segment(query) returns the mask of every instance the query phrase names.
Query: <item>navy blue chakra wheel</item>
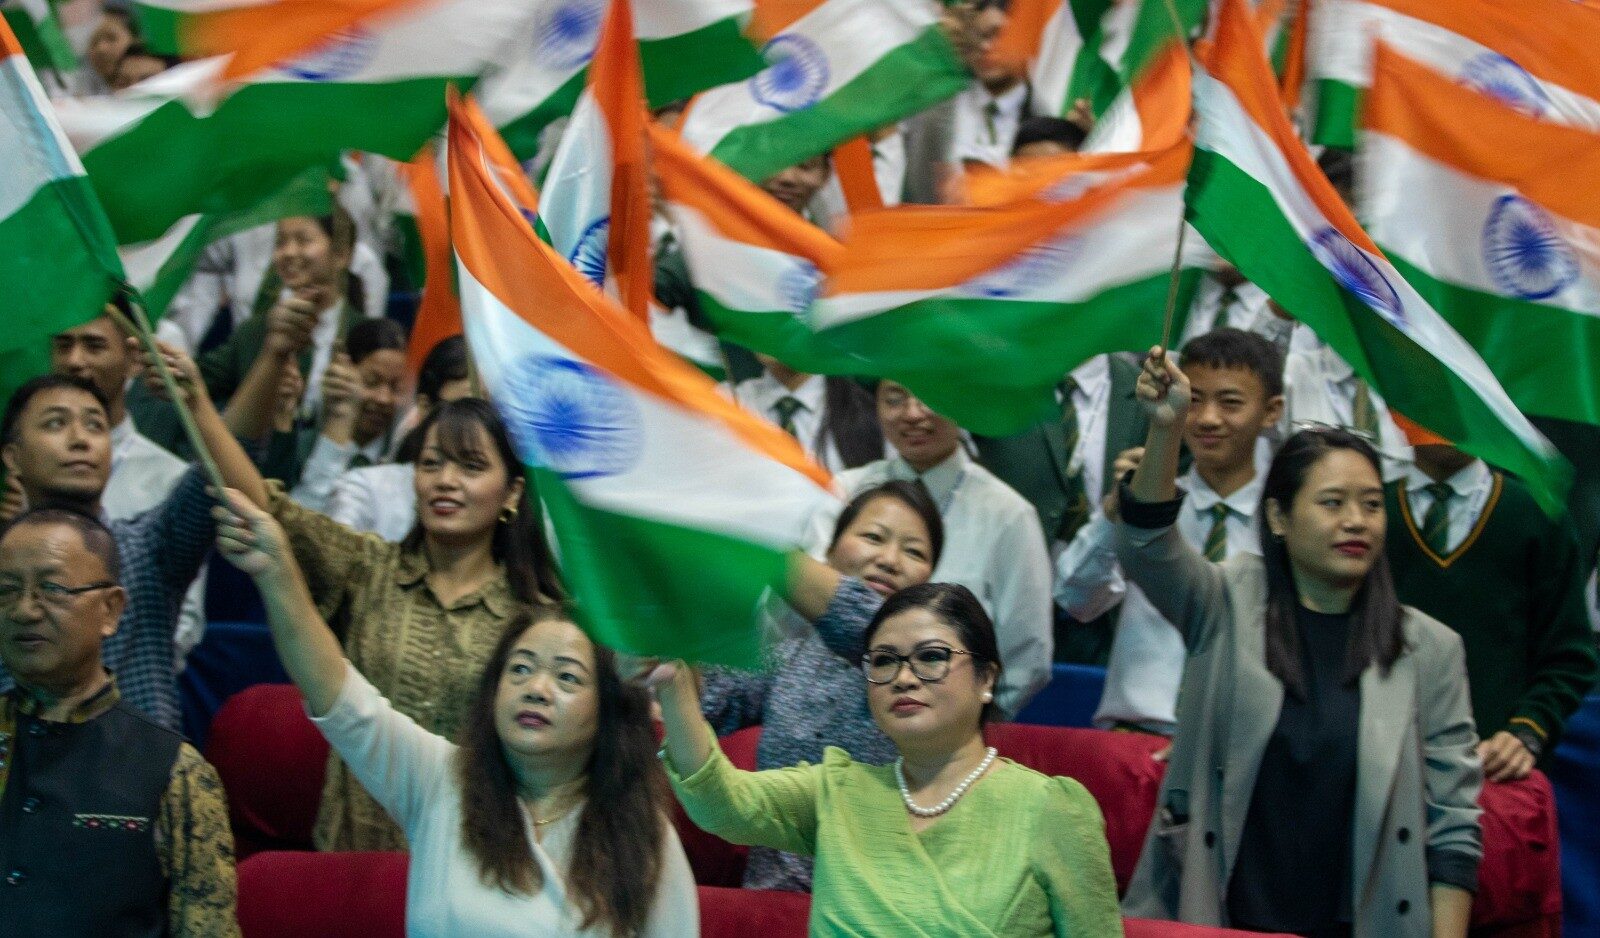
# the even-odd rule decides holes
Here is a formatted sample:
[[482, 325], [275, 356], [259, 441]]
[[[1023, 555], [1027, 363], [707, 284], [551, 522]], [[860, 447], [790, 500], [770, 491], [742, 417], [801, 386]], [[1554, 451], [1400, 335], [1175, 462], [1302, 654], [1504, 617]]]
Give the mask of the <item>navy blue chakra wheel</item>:
[[1579, 278], [1580, 268], [1574, 250], [1560, 236], [1548, 214], [1539, 206], [1516, 194], [1505, 194], [1495, 200], [1483, 230], [1482, 241], [1485, 265], [1497, 288], [1506, 294], [1526, 300], [1545, 300], [1563, 291]]
[[1489, 95], [1530, 116], [1542, 116], [1550, 106], [1548, 94], [1535, 78], [1511, 59], [1498, 53], [1485, 52], [1469, 60], [1462, 68], [1459, 81], [1465, 86]]
[[499, 401], [520, 456], [530, 463], [547, 467], [565, 478], [576, 480], [614, 475], [630, 469], [640, 457], [643, 439], [642, 420], [636, 405], [614, 380], [586, 363], [563, 357], [530, 355], [514, 363], [506, 374], [504, 399]]
[[1404, 327], [1405, 319], [1402, 302], [1396, 290], [1369, 256], [1333, 227], [1325, 227], [1315, 234], [1309, 245], [1315, 256], [1325, 264], [1341, 286], [1354, 293], [1370, 308], [1398, 327]]
[[775, 37], [763, 47], [762, 54], [770, 65], [749, 80], [750, 92], [757, 102], [784, 113], [800, 110], [815, 104], [821, 97], [828, 84], [831, 70], [826, 55], [818, 44], [801, 35], [789, 34]]
[[325, 42], [306, 55], [283, 66], [282, 71], [306, 81], [321, 82], [337, 80], [356, 74], [368, 65], [379, 48], [379, 41], [374, 34], [358, 26], [353, 26], [338, 31]]
[[605, 6], [604, 0], [569, 0], [552, 8], [538, 23], [535, 39], [537, 60], [556, 70], [574, 69], [587, 63], [592, 57], [596, 47]]

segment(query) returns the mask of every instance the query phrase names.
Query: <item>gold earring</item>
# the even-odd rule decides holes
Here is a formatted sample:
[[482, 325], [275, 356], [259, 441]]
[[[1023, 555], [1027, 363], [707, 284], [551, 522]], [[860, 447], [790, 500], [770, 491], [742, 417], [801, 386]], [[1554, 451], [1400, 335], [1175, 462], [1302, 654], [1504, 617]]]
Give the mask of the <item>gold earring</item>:
[[499, 521], [504, 524], [508, 524], [514, 521], [518, 514], [518, 509], [514, 506], [502, 508], [502, 510], [499, 515]]

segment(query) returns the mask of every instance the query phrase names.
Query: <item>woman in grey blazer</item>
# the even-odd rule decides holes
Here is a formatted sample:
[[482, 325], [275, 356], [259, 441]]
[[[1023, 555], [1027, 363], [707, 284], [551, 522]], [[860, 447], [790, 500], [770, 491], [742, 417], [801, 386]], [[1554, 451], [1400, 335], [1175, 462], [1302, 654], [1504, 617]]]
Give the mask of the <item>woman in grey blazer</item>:
[[1131, 915], [1333, 938], [1461, 938], [1466, 932], [1481, 849], [1478, 799], [1482, 778], [1460, 639], [1447, 627], [1397, 602], [1383, 550], [1386, 524], [1378, 456], [1359, 436], [1333, 428], [1303, 430], [1286, 440], [1269, 469], [1260, 512], [1264, 558], [1240, 554], [1220, 564], [1207, 563], [1172, 527], [1182, 495], [1175, 487], [1181, 425], [1191, 400], [1188, 379], [1156, 348], [1146, 361], [1137, 392], [1150, 417], [1145, 456], [1119, 494], [1119, 557], [1126, 573], [1184, 634], [1189, 649], [1170, 763], [1150, 832], [1123, 907]]

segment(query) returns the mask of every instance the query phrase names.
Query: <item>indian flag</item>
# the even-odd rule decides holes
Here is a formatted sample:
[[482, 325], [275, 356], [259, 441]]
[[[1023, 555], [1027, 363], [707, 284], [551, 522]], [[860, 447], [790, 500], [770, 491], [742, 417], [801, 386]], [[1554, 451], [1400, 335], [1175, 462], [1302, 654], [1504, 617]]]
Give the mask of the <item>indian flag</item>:
[[1088, 153], [1134, 152], [1163, 149], [1176, 145], [1185, 137], [1191, 110], [1191, 74], [1187, 46], [1177, 43], [1168, 45], [1134, 81], [1121, 90], [1097, 120], [1085, 140], [1082, 151]]
[[[1148, 165], [1082, 191], [1070, 180], [1036, 198], [992, 207], [916, 206], [866, 215], [853, 221], [840, 258], [811, 314], [819, 336], [861, 359], [857, 372], [891, 378], [907, 385], [931, 406], [973, 432], [1001, 436], [1027, 428], [1049, 410], [1052, 390], [1065, 372], [1096, 354], [1149, 347], [1160, 340], [1190, 149], [1182, 145], [1153, 156]], [[1197, 271], [1182, 274], [1177, 310], [1187, 309]]]
[[828, 474], [805, 457], [796, 441], [719, 394], [711, 380], [656, 344], [642, 323], [607, 298], [533, 233], [511, 201], [498, 189], [480, 157], [482, 140], [494, 131], [459, 112], [451, 120], [449, 150], [452, 232], [467, 338], [486, 385], [508, 426], [554, 530], [564, 581], [577, 602], [578, 618], [597, 641], [625, 652], [747, 666], [759, 664], [761, 640], [755, 614], [764, 592], [783, 587], [787, 553], [799, 544], [811, 513], [832, 497]]
[[650, 252], [650, 203], [644, 149], [644, 100], [630, 4], [619, 0], [611, 5], [589, 72], [589, 86], [575, 110], [545, 177], [539, 218], [551, 246], [595, 285], [604, 288], [612, 280], [622, 304], [642, 320], [646, 317], [653, 279]]
[[746, 81], [712, 89], [696, 97], [681, 121], [685, 140], [752, 180], [761, 180], [858, 135], [892, 123], [957, 94], [972, 80], [939, 26], [935, 6], [894, 0], [798, 0], [768, 5], [772, 12], [758, 21], [769, 66]]
[[[528, 28], [530, 14], [525, 0], [438, 0], [409, 6], [345, 30], [298, 59], [280, 63], [239, 83], [223, 83], [227, 56], [185, 63], [115, 97], [57, 102], [62, 124], [83, 158], [120, 242], [154, 241], [186, 215], [247, 209], [273, 194], [307, 166], [326, 164], [344, 150], [369, 151], [405, 162], [444, 125], [446, 85], [469, 86], [503, 51], [509, 38]], [[300, 28], [296, 21], [284, 20], [276, 27], [286, 34]]]
[[1122, 89], [1122, 82], [1114, 65], [1101, 54], [1106, 37], [1105, 22], [1117, 6], [1115, 0], [1013, 0], [1009, 7], [1007, 21], [990, 52], [997, 61], [1027, 70], [1035, 113], [1065, 118], [1080, 100], [1088, 101], [1094, 114], [1102, 114]]
[[78, 60], [64, 32], [50, 0], [13, 0], [8, 4], [0, 5], [0, 11], [17, 41], [35, 68], [52, 71], [59, 76], [78, 68]]
[[0, 338], [0, 401], [24, 380], [47, 369], [48, 337], [98, 317], [124, 277], [112, 234], [79, 161], [54, 118], [52, 110], [18, 40], [4, 21], [0, 21], [0, 166], [6, 167], [0, 175], [0, 280], [6, 284], [8, 316]]
[[[519, 158], [530, 158], [537, 152], [541, 133], [552, 120], [570, 114], [585, 86], [585, 70], [596, 49], [608, 0], [531, 0], [536, 12], [531, 28], [518, 32], [503, 68], [485, 82], [478, 95], [482, 105]], [[652, 107], [683, 100], [704, 89], [748, 78], [763, 67], [762, 59], [747, 32], [752, 16], [752, 0], [631, 0], [646, 89]]]
[[1595, 197], [1595, 181], [1600, 179], [1600, 135], [1536, 120], [1379, 46], [1363, 118], [1363, 217], [1372, 235], [1404, 277], [1484, 358], [1518, 406], [1527, 413], [1600, 424], [1600, 200]]
[[1306, 66], [1316, 94], [1313, 142], [1353, 149], [1361, 92], [1371, 83], [1373, 43], [1380, 38], [1402, 54], [1544, 120], [1600, 131], [1600, 71], [1595, 65], [1600, 48], [1600, 11], [1565, 0], [1519, 0], [1513, 4], [1491, 0], [1318, 0], [1312, 11]]
[[668, 130], [653, 125], [650, 130], [653, 164], [669, 216], [673, 221], [700, 307], [722, 338], [757, 352], [769, 354], [796, 369], [811, 373], [851, 373], [852, 360], [817, 337], [804, 318], [829, 272], [834, 269], [843, 250], [838, 241], [726, 167], [699, 154]]
[[1187, 196], [1191, 220], [1215, 249], [1289, 312], [1310, 327], [1409, 420], [1524, 479], [1547, 510], [1557, 511], [1563, 503], [1571, 469], [1514, 405], [1478, 352], [1426, 301], [1364, 232], [1299, 140], [1287, 118], [1257, 31], [1240, 0], [1224, 0], [1205, 68], [1195, 76], [1196, 150]]

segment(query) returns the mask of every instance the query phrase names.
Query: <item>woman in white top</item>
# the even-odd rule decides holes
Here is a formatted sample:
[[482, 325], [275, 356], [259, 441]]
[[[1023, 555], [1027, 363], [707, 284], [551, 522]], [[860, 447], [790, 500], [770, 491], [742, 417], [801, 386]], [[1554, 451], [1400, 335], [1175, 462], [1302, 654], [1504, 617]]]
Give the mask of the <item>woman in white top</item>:
[[456, 745], [423, 729], [393, 708], [345, 658], [333, 633], [318, 614], [280, 525], [234, 490], [217, 513], [219, 550], [255, 580], [265, 599], [273, 639], [286, 670], [302, 691], [311, 717], [361, 782], [403, 828], [411, 848], [406, 925], [410, 936], [648, 936], [697, 936], [697, 896], [687, 860], [666, 814], [669, 797], [656, 759], [646, 691], [620, 680], [612, 652], [591, 643], [557, 606], [514, 618], [482, 674], [476, 700]]

